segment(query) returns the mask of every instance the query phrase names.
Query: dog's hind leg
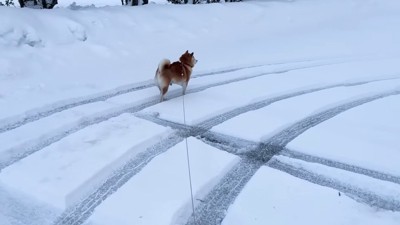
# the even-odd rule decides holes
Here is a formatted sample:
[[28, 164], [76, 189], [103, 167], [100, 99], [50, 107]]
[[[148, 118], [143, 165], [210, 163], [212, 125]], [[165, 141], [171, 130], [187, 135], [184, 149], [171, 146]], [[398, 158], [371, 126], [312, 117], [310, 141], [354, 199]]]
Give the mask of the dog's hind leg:
[[154, 83], [159, 89], [161, 93], [161, 91], [160, 85], [158, 77], [159, 71], [159, 69], [157, 68], [154, 79]]
[[160, 101], [161, 103], [164, 99], [165, 94], [167, 93], [169, 85], [168, 87], [168, 85], [164, 87], [163, 86], [161, 91], [160, 89]]

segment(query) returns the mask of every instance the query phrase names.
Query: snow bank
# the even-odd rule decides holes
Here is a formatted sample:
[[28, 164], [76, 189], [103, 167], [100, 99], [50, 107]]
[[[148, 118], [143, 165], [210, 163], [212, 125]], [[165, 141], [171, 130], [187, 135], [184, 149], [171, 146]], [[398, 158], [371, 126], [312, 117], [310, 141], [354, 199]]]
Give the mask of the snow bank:
[[76, 10], [65, 8], [59, 8], [52, 10], [38, 10], [1, 7], [0, 12], [0, 79], [0, 118], [23, 113], [40, 105], [51, 104], [56, 101], [89, 94], [111, 89], [124, 84], [151, 79], [159, 59], [166, 58], [176, 60], [182, 52], [188, 49], [194, 52], [199, 60], [195, 72], [230, 66], [289, 59], [312, 58], [323, 56], [332, 56], [376, 54], [383, 55], [398, 53], [400, 49], [400, 30], [396, 28], [400, 21], [398, 14], [400, 3], [394, 0], [376, 1], [346, 0], [332, 1], [316, 1], [275, 2], [261, 1], [226, 4], [180, 5], [151, 4], [139, 7], [108, 6], [99, 8], [87, 7]]

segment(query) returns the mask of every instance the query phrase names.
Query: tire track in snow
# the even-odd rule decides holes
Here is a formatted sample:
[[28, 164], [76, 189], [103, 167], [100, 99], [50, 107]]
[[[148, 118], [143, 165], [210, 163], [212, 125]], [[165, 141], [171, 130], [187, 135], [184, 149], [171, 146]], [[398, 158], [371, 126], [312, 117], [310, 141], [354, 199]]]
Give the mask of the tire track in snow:
[[[154, 105], [159, 103], [159, 99], [158, 95], [146, 99], [138, 103], [123, 107], [120, 107], [114, 110], [108, 110], [107, 112], [99, 113], [93, 116], [85, 117], [81, 118], [79, 122], [48, 133], [38, 139], [26, 142], [20, 145], [5, 150], [0, 153], [0, 171], [6, 167], [60, 140], [88, 126], [96, 124], [107, 120], [113, 117], [116, 117], [124, 113], [133, 113]], [[187, 90], [186, 94], [200, 92], [209, 88], [220, 86], [268, 75], [274, 74], [285, 73], [295, 70], [318, 67], [329, 64], [318, 64], [318, 65], [295, 67], [296, 68], [283, 69], [271, 72], [263, 73], [259, 73], [247, 76], [216, 82], [209, 84], [197, 86]], [[175, 98], [181, 96], [181, 91], [179, 90], [169, 91], [168, 99]], [[30, 117], [33, 121], [27, 120], [23, 124], [34, 121], [49, 115], [43, 113], [43, 117]], [[399, 79], [395, 77], [393, 78], [387, 78], [382, 80], [393, 79]]]
[[[361, 81], [350, 83], [344, 83], [329, 85], [317, 88], [299, 91], [297, 91], [284, 95], [267, 99], [241, 107], [235, 109], [207, 120], [193, 127], [165, 120], [145, 114], [138, 114], [138, 116], [164, 126], [168, 126], [177, 130], [175, 132], [176, 138], [167, 138], [169, 146], [163, 144], [165, 140], [161, 141], [158, 148], [151, 148], [157, 153], [151, 154], [144, 154], [133, 159], [106, 181], [97, 191], [79, 204], [62, 215], [56, 224], [66, 224], [70, 225], [81, 224], [91, 215], [96, 207], [104, 200], [144, 167], [153, 158], [157, 155], [160, 154], [181, 141], [186, 137], [200, 135], [208, 131], [211, 127], [221, 123], [229, 119], [246, 112], [264, 107], [276, 101], [279, 101], [288, 98], [317, 91], [342, 86], [350, 86], [361, 85], [381, 80], [370, 80], [366, 81]], [[123, 168], [135, 168], [135, 172], [131, 172]], [[112, 182], [116, 182], [113, 186]]]
[[274, 146], [285, 146], [291, 141], [298, 136], [310, 128], [329, 119], [338, 114], [353, 108], [372, 101], [377, 100], [382, 98], [400, 94], [400, 89], [395, 89], [384, 92], [379, 93], [381, 94], [376, 94], [353, 101], [341, 105], [321, 112], [307, 117], [289, 127], [283, 131], [274, 136], [270, 138], [268, 144]]
[[389, 199], [365, 190], [356, 187], [350, 186], [338, 180], [314, 173], [302, 168], [298, 168], [294, 166], [281, 162], [276, 159], [272, 159], [267, 165], [272, 168], [282, 171], [296, 177], [310, 182], [315, 184], [332, 188], [347, 194], [350, 197], [357, 201], [362, 202], [373, 207], [394, 211], [400, 211], [400, 201], [393, 199]]
[[284, 149], [281, 153], [281, 155], [293, 158], [312, 163], [316, 163], [335, 168], [345, 170], [351, 172], [360, 174], [371, 177], [377, 179], [394, 183], [399, 184], [400, 184], [400, 177], [385, 173], [369, 169], [336, 161], [320, 157], [310, 155], [295, 151], [287, 149]]
[[[355, 100], [334, 107], [313, 115], [311, 115], [293, 124], [262, 143], [255, 149], [246, 153], [243, 160], [260, 166], [266, 163], [275, 155], [280, 153], [289, 142], [304, 132], [308, 129], [321, 123], [347, 110], [375, 100], [394, 95], [400, 94], [400, 89], [395, 89]], [[243, 181], [249, 181], [258, 169], [254, 169], [252, 173], [237, 173], [232, 170], [242, 171], [247, 168], [237, 168], [248, 166], [248, 163], [238, 163], [227, 173], [224, 176], [221, 180], [197, 206], [195, 212], [197, 223], [204, 225], [213, 225], [220, 224], [224, 217], [229, 207], [234, 201], [238, 195], [242, 190], [244, 186]], [[380, 197], [375, 200], [371, 195], [367, 195], [363, 192], [351, 191], [351, 194], [362, 199], [366, 204], [386, 209], [399, 210], [397, 203]], [[196, 225], [192, 215], [188, 220], [187, 225]], [[348, 186], [345, 190], [352, 190]], [[226, 191], [228, 186], [229, 193]]]
[[[371, 177], [372, 178], [384, 181], [395, 183], [400, 185], [400, 177], [386, 173], [357, 166], [333, 160], [307, 154], [291, 150], [284, 148], [279, 154], [287, 157], [301, 160], [307, 162], [312, 163], [316, 163], [330, 167], [339, 169]], [[240, 156], [244, 156], [248, 150], [253, 149], [257, 146], [257, 143], [255, 142], [235, 137], [209, 131], [197, 137], [198, 139], [209, 145], [213, 146], [219, 149], [227, 152], [233, 154]]]
[[246, 152], [256, 148], [257, 147], [259, 143], [239, 138], [223, 134], [217, 133], [212, 131], [208, 131], [197, 137], [199, 139], [205, 143], [214, 147], [227, 152], [233, 154], [240, 156], [246, 153]]
[[8, 149], [0, 153], [0, 171], [5, 168], [22, 159], [72, 134], [89, 126], [100, 123], [109, 119], [113, 117], [116, 117], [124, 113], [135, 112], [158, 103], [158, 101], [155, 97], [154, 99], [148, 101], [148, 102], [136, 104], [131, 106], [124, 107], [114, 110], [109, 110], [103, 113], [95, 114], [97, 115], [82, 118], [78, 122], [62, 128], [48, 133], [36, 140], [29, 141], [17, 146]]
[[126, 86], [120, 87], [110, 91], [108, 91], [98, 94], [91, 95], [87, 97], [83, 97], [65, 100], [60, 101], [52, 104], [48, 106], [41, 107], [37, 109], [34, 109], [34, 112], [30, 111], [26, 112], [22, 115], [13, 116], [0, 120], [0, 134], [7, 131], [15, 129], [28, 123], [33, 122], [48, 116], [76, 107], [83, 105], [106, 100], [110, 98], [132, 92], [137, 91], [148, 88], [154, 86], [151, 81], [145, 81], [147, 82], [138, 83]]
[[[31, 113], [27, 112], [23, 115], [17, 116], [13, 116], [0, 120], [0, 133], [2, 133], [19, 127], [26, 124], [43, 118], [59, 112], [83, 105], [106, 100], [114, 97], [132, 92], [141, 90], [155, 86], [152, 80], [136, 83], [119, 87], [112, 90], [92, 95], [85, 97], [80, 97], [67, 100], [62, 100], [58, 102], [51, 104], [51, 106], [45, 106], [35, 110], [36, 112]], [[192, 76], [192, 78], [214, 75], [238, 71], [253, 68], [264, 66], [265, 65], [255, 65], [253, 66], [248, 66], [222, 70], [218, 71], [210, 72], [199, 74]], [[269, 64], [272, 65], [277, 65], [285, 63], [279, 63], [275, 64]]]
[[[211, 119], [197, 125], [194, 129], [188, 126], [163, 120], [155, 117], [153, 121], [165, 126], [170, 126], [178, 130], [168, 138], [161, 141], [141, 154], [135, 157], [122, 167], [113, 173], [111, 177], [92, 194], [90, 195], [80, 203], [64, 212], [55, 224], [77, 225], [85, 222], [87, 218], [91, 215], [97, 206], [124, 184], [132, 177], [148, 164], [154, 157], [164, 152], [181, 141], [186, 137], [193, 136], [197, 136], [205, 132], [210, 128], [210, 124], [217, 124], [225, 121], [229, 118], [217, 116], [214, 122], [210, 122]], [[241, 179], [233, 179], [229, 176], [228, 179], [231, 183], [228, 185], [231, 189], [233, 184], [239, 193], [246, 182], [251, 178], [255, 171], [243, 172], [255, 165], [259, 167], [265, 163], [264, 161], [256, 160], [248, 156], [246, 161], [241, 160], [241, 165], [245, 165], [243, 169], [240, 165], [235, 172], [231, 172], [236, 177], [241, 177], [240, 174], [247, 174]], [[341, 84], [339, 85], [359, 85], [375, 81], [369, 81]], [[243, 182], [243, 185], [236, 184], [235, 182]], [[218, 202], [224, 198], [217, 198]], [[236, 197], [238, 193], [234, 194], [230, 194]], [[244, 111], [240, 109], [242, 113], [247, 112], [246, 110]], [[293, 93], [305, 93], [303, 91]], [[232, 200], [228, 199], [227, 203]], [[335, 85], [329, 85], [330, 87]]]
[[[268, 66], [281, 65], [295, 63], [317, 62], [323, 62], [321, 61], [330, 62], [333, 64], [351, 62], [361, 61], [376, 60], [376, 56], [371, 57], [371, 56], [356, 57], [354, 56], [348, 56], [346, 57], [338, 57], [320, 58], [310, 59], [294, 60], [290, 60], [278, 62], [274, 62], [262, 64], [258, 64], [247, 66], [241, 66], [234, 68], [230, 68], [222, 69], [215, 71], [208, 72], [204, 72], [200, 74], [195, 74], [191, 77], [196, 77], [194, 78], [206, 76], [226, 73], [238, 71], [247, 69], [260, 67], [264, 66]], [[394, 56], [389, 56], [391, 57], [385, 56], [387, 57], [382, 57], [381, 59], [390, 59]]]
[[329, 62], [331, 59], [333, 64], [333, 60], [338, 60], [336, 63], [348, 62], [356, 60], [355, 58], [348, 58], [348, 60], [347, 60], [343, 57], [332, 57], [334, 58], [318, 59], [308, 59], [298, 60], [286, 61], [270, 63], [252, 65], [248, 66], [241, 66], [234, 68], [230, 68], [222, 69], [215, 71], [208, 72], [204, 72], [200, 74], [195, 74], [191, 77], [194, 78], [206, 76], [234, 72], [247, 69], [256, 68], [266, 66], [284, 65], [287, 64], [298, 63], [313, 62], [324, 61], [328, 60]]
[[[88, 97], [81, 97], [59, 101], [50, 105], [42, 107], [28, 111], [21, 115], [11, 116], [0, 120], [0, 134], [7, 131], [17, 128], [31, 122], [33, 122], [56, 113], [86, 104], [107, 100], [107, 99], [132, 92], [141, 90], [155, 86], [152, 80], [136, 83], [115, 88], [115, 89], [87, 96]], [[192, 78], [202, 77], [207, 76], [215, 75], [232, 72], [265, 66], [269, 66], [278, 65], [299, 63], [304, 62], [313, 62], [324, 61], [322, 60], [299, 60], [299, 61], [271, 63], [269, 64], [238, 67], [229, 69], [218, 70], [211, 72], [193, 75]], [[337, 63], [341, 63], [342, 61], [321, 64], [319, 65], [328, 65]], [[279, 71], [275, 72], [279, 74]]]
[[78, 204], [68, 209], [56, 220], [54, 224], [59, 225], [74, 225], [83, 224], [93, 212], [95, 208], [127, 182], [131, 178], [143, 169], [152, 159], [185, 139], [174, 132], [167, 137], [149, 147], [144, 151], [140, 153], [131, 159], [121, 167], [113, 172], [113, 175], [106, 180], [97, 190], [84, 199]]
[[255, 148], [258, 150], [267, 152], [262, 159], [255, 158], [253, 155], [249, 157], [246, 155], [241, 155], [241, 160], [232, 167], [212, 189], [201, 201], [197, 202], [195, 209], [196, 221], [192, 214], [185, 225], [219, 225], [223, 220], [229, 207], [234, 201], [247, 183], [259, 169], [275, 155], [279, 153], [279, 148], [267, 149], [267, 145], [261, 143]]
[[[197, 204], [195, 210], [196, 216], [196, 220], [192, 217], [189, 218], [188, 224], [200, 225], [219, 224], [221, 223], [224, 217], [218, 216], [216, 215], [225, 215], [226, 213], [227, 207], [220, 207], [223, 206], [229, 206], [238, 195], [247, 183], [256, 172], [264, 163], [260, 161], [256, 161], [246, 158], [242, 158], [239, 162], [230, 169], [220, 181], [218, 184], [218, 188], [213, 188], [204, 199], [200, 200]], [[238, 180], [233, 178], [238, 177]]]
[[[224, 113], [217, 115], [206, 120], [197, 125], [192, 126], [188, 126], [178, 123], [170, 121], [165, 120], [148, 114], [142, 113], [138, 113], [134, 115], [144, 119], [151, 121], [160, 125], [167, 126], [175, 129], [192, 131], [195, 130], [203, 130], [203, 134], [206, 130], [207, 131], [213, 127], [237, 116], [248, 112], [260, 109], [269, 105], [276, 102], [291, 98], [324, 90], [340, 87], [345, 87], [358, 86], [370, 83], [388, 80], [400, 79], [398, 76], [393, 78], [375, 79], [362, 81], [350, 82], [339, 83], [301, 90], [299, 90], [276, 96], [267, 98], [260, 101], [255, 102], [239, 107], [233, 109]], [[219, 139], [223, 138], [221, 133]]]

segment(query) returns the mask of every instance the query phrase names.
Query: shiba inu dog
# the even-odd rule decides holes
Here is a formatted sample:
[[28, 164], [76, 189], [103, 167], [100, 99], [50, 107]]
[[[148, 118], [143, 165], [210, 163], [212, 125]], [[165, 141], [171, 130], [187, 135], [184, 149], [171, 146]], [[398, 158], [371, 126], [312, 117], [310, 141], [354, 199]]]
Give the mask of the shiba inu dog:
[[161, 60], [156, 71], [154, 80], [160, 91], [160, 102], [164, 101], [164, 97], [167, 92], [169, 87], [172, 83], [177, 84], [182, 86], [182, 93], [184, 96], [193, 68], [197, 62], [194, 56], [194, 52], [190, 53], [187, 51], [180, 57], [179, 61], [171, 63], [170, 60], [166, 59]]

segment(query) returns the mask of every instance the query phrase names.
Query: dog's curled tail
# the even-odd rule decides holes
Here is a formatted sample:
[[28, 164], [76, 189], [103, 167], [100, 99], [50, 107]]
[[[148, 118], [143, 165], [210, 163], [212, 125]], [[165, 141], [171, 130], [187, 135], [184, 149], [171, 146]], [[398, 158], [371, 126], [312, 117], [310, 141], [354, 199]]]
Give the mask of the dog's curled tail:
[[158, 71], [159, 71], [161, 72], [165, 67], [170, 65], [171, 64], [170, 60], [166, 59], [162, 59], [164, 60], [161, 60], [158, 67]]

